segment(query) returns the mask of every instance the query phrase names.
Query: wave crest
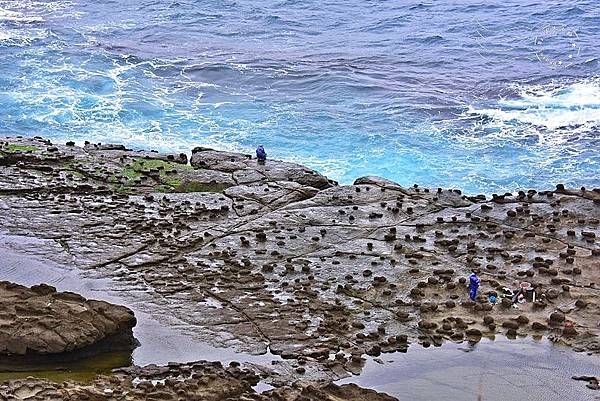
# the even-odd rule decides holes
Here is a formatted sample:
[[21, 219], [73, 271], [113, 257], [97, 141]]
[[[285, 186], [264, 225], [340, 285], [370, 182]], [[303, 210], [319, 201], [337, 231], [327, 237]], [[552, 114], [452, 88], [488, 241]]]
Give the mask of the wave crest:
[[478, 108], [470, 106], [468, 112], [469, 116], [481, 116], [489, 120], [489, 124], [527, 124], [552, 130], [570, 127], [577, 127], [587, 125], [600, 125], [600, 80], [592, 80], [551, 88], [545, 86], [517, 87], [518, 97], [513, 99], [504, 99], [498, 102], [497, 107], [493, 108]]

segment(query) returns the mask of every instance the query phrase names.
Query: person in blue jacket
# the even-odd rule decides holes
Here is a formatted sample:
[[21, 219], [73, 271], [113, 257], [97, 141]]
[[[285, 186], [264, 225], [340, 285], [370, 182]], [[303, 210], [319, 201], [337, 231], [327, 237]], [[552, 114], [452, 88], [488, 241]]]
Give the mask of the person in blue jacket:
[[477, 276], [476, 271], [472, 271], [472, 273], [469, 278], [470, 298], [470, 299], [474, 301], [477, 295], [478, 288], [480, 284], [481, 279]]
[[257, 149], [256, 150], [256, 154], [257, 158], [260, 163], [264, 163], [266, 160], [267, 155], [264, 149], [263, 145], [259, 145]]

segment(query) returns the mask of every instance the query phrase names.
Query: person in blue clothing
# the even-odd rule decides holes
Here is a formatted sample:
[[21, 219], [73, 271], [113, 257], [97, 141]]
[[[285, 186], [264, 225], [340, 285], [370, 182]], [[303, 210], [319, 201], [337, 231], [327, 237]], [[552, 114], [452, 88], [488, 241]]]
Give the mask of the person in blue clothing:
[[256, 150], [256, 155], [259, 162], [260, 163], [264, 163], [266, 160], [267, 155], [264, 149], [263, 145], [259, 145], [257, 149]]
[[477, 275], [476, 271], [474, 270], [473, 269], [472, 273], [469, 278], [470, 299], [474, 301], [477, 295], [478, 288], [480, 284], [480, 279]]

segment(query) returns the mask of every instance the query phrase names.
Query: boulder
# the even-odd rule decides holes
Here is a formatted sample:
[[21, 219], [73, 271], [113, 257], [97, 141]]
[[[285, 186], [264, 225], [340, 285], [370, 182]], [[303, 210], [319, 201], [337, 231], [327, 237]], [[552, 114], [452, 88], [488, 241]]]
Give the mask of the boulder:
[[83, 350], [101, 343], [112, 350], [135, 348], [132, 330], [136, 323], [136, 319], [132, 311], [125, 307], [111, 304], [103, 301], [87, 300], [78, 294], [57, 292], [55, 288], [44, 284], [34, 286], [30, 288], [7, 282], [0, 282], [0, 308], [2, 315], [0, 326], [0, 359], [8, 359], [17, 357], [68, 353]]
[[311, 169], [295, 163], [269, 159], [264, 163], [260, 163], [249, 155], [230, 152], [217, 151], [209, 148], [202, 147], [198, 147], [192, 150], [192, 156], [189, 162], [194, 168], [204, 170], [212, 170], [232, 174], [237, 183], [246, 185], [269, 182], [292, 182], [319, 189], [325, 189], [337, 185], [337, 184], [319, 173]]

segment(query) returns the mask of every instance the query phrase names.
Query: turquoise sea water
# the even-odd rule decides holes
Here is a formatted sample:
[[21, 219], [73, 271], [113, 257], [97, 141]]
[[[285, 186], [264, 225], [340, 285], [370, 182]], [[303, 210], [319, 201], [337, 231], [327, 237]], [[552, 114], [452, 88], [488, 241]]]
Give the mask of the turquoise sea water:
[[14, 1], [0, 0], [0, 134], [42, 135], [63, 142], [67, 140], [123, 143], [138, 148], [186, 151], [199, 144], [251, 153], [257, 144], [264, 144], [270, 156], [302, 162], [345, 184], [367, 173], [380, 175], [402, 183], [461, 188], [471, 193], [550, 187], [557, 182], [589, 187], [600, 186], [600, 5], [594, 0], [570, 1], [370, 1], [319, 2], [312, 0], [130, 0]]

